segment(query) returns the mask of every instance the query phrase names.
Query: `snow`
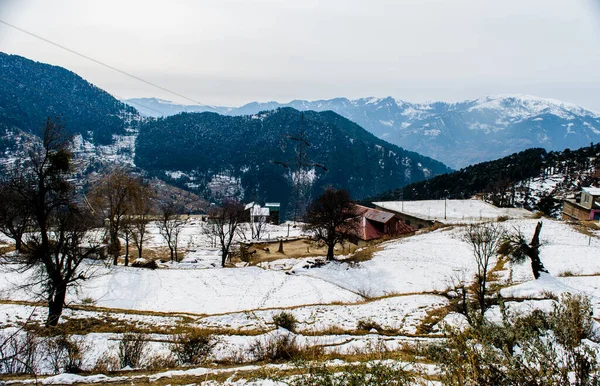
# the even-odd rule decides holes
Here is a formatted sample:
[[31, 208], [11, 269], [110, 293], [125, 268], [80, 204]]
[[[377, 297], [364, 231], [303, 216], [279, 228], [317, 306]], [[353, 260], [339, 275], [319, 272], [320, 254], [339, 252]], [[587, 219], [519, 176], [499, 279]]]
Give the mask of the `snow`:
[[403, 201], [373, 202], [373, 204], [384, 209], [403, 213], [415, 217], [450, 224], [479, 222], [484, 221], [495, 220], [500, 217], [517, 218], [524, 218], [533, 217], [532, 213], [524, 209], [510, 208], [498, 208], [491, 204], [475, 199], [461, 200], [449, 199], [447, 200], [433, 200]]
[[505, 288], [500, 291], [501, 295], [506, 298], [519, 298], [540, 299], [544, 299], [550, 296], [560, 296], [565, 293], [574, 293], [578, 291], [570, 287], [558, 279], [549, 274], [542, 272], [537, 280], [533, 280], [517, 285], [511, 287]]
[[[274, 329], [273, 316], [282, 311], [290, 312], [297, 319], [296, 338], [300, 344], [323, 346], [326, 352], [354, 353], [383, 345], [389, 349], [396, 349], [407, 343], [434, 342], [444, 325], [464, 326], [464, 316], [451, 312], [432, 328], [432, 335], [416, 337], [419, 327], [432, 311], [446, 307], [450, 301], [440, 293], [450, 294], [458, 281], [471, 282], [475, 269], [471, 248], [461, 238], [465, 228], [453, 226], [383, 243], [371, 259], [360, 263], [338, 261], [306, 269], [308, 259], [285, 259], [234, 268], [219, 268], [219, 250], [209, 246], [210, 242], [201, 231], [202, 222], [191, 217], [186, 223], [183, 233], [190, 241], [181, 263], [169, 263], [157, 270], [88, 264], [97, 270], [98, 275], [84, 283], [80, 290], [68, 295], [69, 304], [79, 304], [90, 297], [93, 305], [108, 308], [86, 310], [66, 308], [63, 319], [111, 318], [119, 323], [168, 328], [186, 323], [190, 326], [219, 330], [239, 331], [240, 335], [219, 335], [213, 360], [222, 360], [246, 351], [258, 339], [267, 339], [284, 332]], [[529, 264], [516, 265], [506, 264], [505, 270], [497, 272], [503, 285], [511, 285], [500, 290], [509, 311], [520, 315], [534, 309], [551, 310], [555, 303], [552, 299], [568, 292], [582, 292], [592, 297], [596, 318], [600, 313], [600, 239], [581, 234], [565, 222], [543, 219], [541, 258], [551, 274], [543, 274], [540, 280], [533, 280]], [[47, 309], [9, 301], [34, 299], [32, 292], [14, 289], [14, 285], [25, 282], [29, 275], [4, 270], [0, 272], [0, 295], [6, 301], [0, 301], [0, 329], [13, 328], [29, 318], [36, 322], [44, 322]], [[128, 382], [144, 375], [95, 375], [85, 376], [63, 374], [43, 379], [48, 384]], [[91, 366], [108, 351], [115, 349], [121, 335], [112, 333], [92, 333], [81, 337], [95, 348], [86, 359], [87, 366]], [[167, 371], [151, 375], [152, 380], [177, 377], [253, 371], [263, 367], [256, 365], [247, 365], [226, 369], [204, 367]], [[539, 219], [515, 219], [500, 223], [508, 230], [520, 229], [529, 239]], [[380, 331], [356, 334], [357, 325], [360, 320], [370, 321], [387, 331], [397, 331], [395, 336], [382, 335]], [[151, 346], [154, 353], [167, 353], [169, 335], [152, 334]], [[155, 224], [151, 224], [148, 248], [163, 246]], [[271, 233], [286, 236], [287, 226], [269, 226]], [[488, 319], [499, 320], [499, 309], [493, 306], [487, 313]], [[477, 207], [466, 206], [462, 213], [478, 216]], [[566, 272], [594, 276], [557, 277]], [[162, 314], [135, 313], [135, 311], [158, 311]], [[322, 334], [336, 329], [340, 333]], [[297, 226], [292, 232], [302, 232]]]

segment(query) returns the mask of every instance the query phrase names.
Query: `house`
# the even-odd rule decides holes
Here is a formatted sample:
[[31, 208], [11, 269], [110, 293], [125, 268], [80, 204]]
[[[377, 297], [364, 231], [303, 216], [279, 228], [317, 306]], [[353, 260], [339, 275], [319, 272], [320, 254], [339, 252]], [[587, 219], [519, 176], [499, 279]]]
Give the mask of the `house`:
[[566, 220], [575, 221], [587, 221], [591, 220], [596, 221], [600, 221], [600, 188], [590, 187], [584, 187], [580, 192], [576, 193], [575, 198], [571, 199], [565, 199], [563, 203], [562, 219]]
[[357, 228], [355, 231], [356, 235], [360, 240], [367, 241], [380, 238], [386, 235], [392, 236], [413, 233], [416, 229], [404, 223], [392, 212], [374, 209], [359, 205], [354, 205], [353, 207], [355, 212], [359, 218]]
[[269, 222], [274, 225], [279, 225], [281, 221], [280, 218], [280, 203], [267, 202], [264, 207], [269, 209]]
[[533, 217], [533, 213], [524, 209], [514, 208], [499, 208], [491, 204], [475, 199], [469, 199], [461, 200], [450, 199], [446, 200], [395, 201], [381, 202], [372, 202], [377, 209], [394, 213], [398, 218], [406, 224], [418, 229], [429, 227], [435, 223], [450, 224], [475, 223], [500, 219], [498, 218], [508, 219], [529, 218]]
[[269, 221], [270, 213], [269, 208], [265, 207], [262, 207], [258, 204], [252, 202], [245, 205], [244, 209], [246, 212], [246, 221], [252, 223], [265, 223]]

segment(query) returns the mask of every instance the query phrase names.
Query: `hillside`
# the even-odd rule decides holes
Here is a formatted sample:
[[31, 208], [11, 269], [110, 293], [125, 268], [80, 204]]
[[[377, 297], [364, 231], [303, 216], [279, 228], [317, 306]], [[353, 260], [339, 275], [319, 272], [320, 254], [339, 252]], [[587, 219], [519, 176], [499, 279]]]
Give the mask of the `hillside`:
[[33, 61], [16, 55], [10, 55], [0, 52], [0, 66], [2, 70], [0, 86], [0, 125], [3, 131], [17, 129], [29, 133], [37, 134], [48, 116], [59, 116], [72, 134], [82, 134], [85, 139], [101, 145], [106, 145], [112, 142], [112, 134], [125, 135], [129, 120], [137, 115], [136, 110], [121, 102], [103, 90], [93, 85], [67, 69]]
[[149, 98], [130, 99], [133, 106], [148, 104], [153, 108], [152, 116], [160, 115], [157, 110], [166, 116], [184, 111], [216, 111], [229, 115], [245, 115], [282, 107], [291, 107], [298, 110], [333, 111], [353, 121], [377, 136], [399, 146], [429, 156], [457, 169], [476, 163], [499, 158], [533, 147], [539, 147], [549, 151], [581, 147], [600, 140], [600, 114], [569, 103], [524, 95], [498, 95], [455, 103], [438, 102], [422, 103], [413, 103], [392, 98], [364, 98], [353, 100], [342, 98], [315, 101], [295, 100], [288, 103], [269, 102], [263, 103], [253, 102], [237, 108], [212, 106], [184, 106]]
[[296, 135], [303, 124], [310, 145], [307, 155], [311, 160], [326, 167], [328, 172], [318, 168], [310, 170], [307, 177], [312, 180], [313, 192], [318, 193], [322, 187], [329, 185], [348, 189], [353, 197], [360, 198], [450, 171], [447, 167], [436, 161], [387, 143], [364, 130], [356, 124], [332, 112], [306, 112], [302, 121], [302, 113], [289, 107], [250, 116], [225, 116], [212, 113], [186, 113], [145, 123], [141, 128], [136, 144], [136, 165], [168, 181], [200, 191], [214, 190], [216, 185], [234, 185], [223, 188], [249, 200], [260, 199], [285, 203], [290, 192], [289, 171], [272, 161], [283, 161], [292, 164], [295, 157], [295, 144], [286, 137]]
[[600, 143], [572, 151], [568, 149], [558, 152], [549, 152], [540, 148], [532, 148], [497, 160], [476, 164], [448, 174], [435, 177], [429, 180], [411, 184], [404, 187], [378, 195], [374, 200], [380, 201], [395, 200], [414, 200], [450, 198], [468, 198], [476, 194], [482, 193], [485, 199], [499, 206], [507, 207], [516, 206], [539, 210], [556, 216], [559, 204], [559, 200], [584, 186], [597, 185], [600, 181]]

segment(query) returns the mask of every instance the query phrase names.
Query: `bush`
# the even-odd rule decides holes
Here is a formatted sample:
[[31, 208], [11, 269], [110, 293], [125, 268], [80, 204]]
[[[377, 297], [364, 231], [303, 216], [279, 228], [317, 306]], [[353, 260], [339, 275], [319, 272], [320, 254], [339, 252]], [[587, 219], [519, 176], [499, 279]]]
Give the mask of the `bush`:
[[273, 322], [277, 328], [284, 328], [290, 331], [294, 332], [298, 321], [293, 314], [285, 311], [280, 312], [280, 313], [273, 315]]
[[378, 331], [382, 331], [382, 327], [377, 323], [374, 321], [370, 319], [362, 319], [357, 322], [357, 330], [362, 331], [366, 331], [368, 332], [374, 329]]
[[445, 342], [430, 349], [431, 359], [440, 363], [441, 372], [440, 378], [443, 385], [458, 385], [600, 385], [600, 372], [594, 348], [581, 341], [585, 339], [595, 339], [591, 316], [591, 305], [588, 299], [580, 295], [565, 295], [550, 315], [537, 310], [526, 316], [513, 316], [501, 307], [503, 319], [502, 324], [495, 324], [483, 319], [476, 318], [473, 325], [463, 330], [447, 328]]
[[302, 374], [293, 378], [288, 382], [292, 386], [368, 386], [391, 385], [403, 386], [413, 384], [414, 378], [408, 371], [399, 365], [392, 365], [380, 363], [363, 363], [356, 365], [348, 365], [341, 368], [331, 368], [321, 364], [305, 366], [300, 366]]
[[315, 359], [323, 355], [323, 348], [320, 346], [303, 346], [298, 343], [295, 334], [284, 334], [274, 335], [265, 339], [257, 339], [250, 349], [250, 354], [255, 360], [267, 362], [285, 361], [305, 359]]
[[212, 335], [202, 330], [192, 330], [175, 336], [169, 348], [176, 358], [179, 365], [195, 365], [203, 362], [210, 353], [215, 345], [216, 342]]
[[62, 333], [57, 336], [47, 339], [44, 344], [45, 352], [44, 356], [55, 374], [63, 372], [72, 373], [79, 373], [82, 371], [83, 359], [88, 348], [88, 346], [84, 344], [83, 340], [74, 338], [66, 334]]
[[0, 374], [33, 374], [37, 373], [39, 360], [40, 338], [32, 332], [27, 332], [23, 333], [19, 333], [3, 335], [0, 336]]
[[144, 334], [125, 333], [119, 343], [118, 350], [118, 355], [119, 365], [123, 368], [127, 367], [134, 368], [140, 368], [143, 362], [147, 356], [149, 339], [148, 335]]

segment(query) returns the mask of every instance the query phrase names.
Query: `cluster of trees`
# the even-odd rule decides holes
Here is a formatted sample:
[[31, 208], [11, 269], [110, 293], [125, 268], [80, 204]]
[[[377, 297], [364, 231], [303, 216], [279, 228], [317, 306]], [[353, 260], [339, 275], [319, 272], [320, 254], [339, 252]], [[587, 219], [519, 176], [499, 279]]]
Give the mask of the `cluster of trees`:
[[[544, 177], [549, 174], [556, 173], [561, 173], [566, 176], [567, 181], [580, 179], [586, 171], [591, 169], [600, 170], [600, 143], [593, 144], [573, 151], [567, 149], [563, 151], [549, 152], [541, 148], [533, 148], [496, 160], [472, 165], [455, 172], [438, 176], [427, 180], [410, 184], [401, 188], [383, 193], [375, 197], [372, 201], [399, 200], [418, 200], [452, 198], [469, 198], [478, 193], [484, 193], [489, 200], [497, 206], [506, 207], [516, 206], [516, 194], [518, 189], [525, 189], [525, 201], [523, 205], [549, 213], [548, 202], [537, 203], [545, 207], [531, 207], [536, 204], [530, 202], [527, 197], [527, 187], [519, 186], [523, 182], [538, 177]], [[578, 181], [579, 184], [586, 185], [598, 182], [598, 177], [588, 176], [586, 180]]]
[[[19, 270], [37, 269], [41, 274], [33, 276], [40, 280], [29, 284], [42, 286], [48, 303], [47, 326], [55, 326], [61, 316], [68, 288], [88, 278], [91, 273], [91, 267], [83, 262], [88, 258], [100, 256], [103, 245], [108, 239], [108, 248], [113, 258], [113, 263], [117, 264], [121, 249], [119, 237], [125, 238], [127, 245], [131, 238], [138, 250], [138, 257], [142, 256], [143, 246], [147, 236], [147, 225], [152, 218], [157, 221], [160, 232], [169, 247], [172, 260], [178, 260], [178, 242], [183, 223], [178, 208], [171, 202], [156, 202], [150, 185], [121, 169], [115, 169], [93, 184], [88, 198], [79, 187], [74, 184], [76, 169], [70, 149], [70, 139], [59, 119], [47, 118], [39, 142], [34, 143], [27, 157], [7, 166], [0, 184], [0, 231], [14, 240], [16, 252], [2, 255], [2, 262], [15, 265]], [[128, 265], [128, 244], [125, 253], [125, 264]], [[107, 238], [100, 230], [106, 227]]]
[[[63, 116], [68, 129], [74, 134], [78, 133], [98, 144], [111, 144], [113, 134], [124, 134], [126, 126], [135, 123], [127, 118], [137, 115], [137, 111], [121, 102], [108, 93], [91, 84], [72, 72], [63, 68], [33, 61], [19, 56], [0, 53], [0, 65], [3, 69], [0, 85], [0, 106], [4, 107], [0, 120], [0, 124], [10, 128], [17, 128], [26, 132], [31, 132], [33, 128], [39, 127], [50, 114]], [[91, 131], [92, 138], [87, 137]]]
[[[99, 241], [91, 239], [88, 231], [98, 225], [91, 208], [83, 203], [69, 177], [74, 170], [68, 141], [60, 122], [47, 118], [40, 142], [34, 144], [27, 159], [21, 164], [17, 163], [2, 183], [0, 190], [3, 196], [1, 203], [2, 222], [1, 229], [4, 233], [13, 238], [19, 252], [11, 259], [3, 257], [8, 262], [17, 264], [28, 269], [39, 269], [42, 274], [39, 284], [44, 288], [48, 304], [48, 317], [46, 322], [47, 326], [55, 326], [60, 318], [68, 288], [87, 277], [86, 271], [81, 266], [85, 259], [97, 252]], [[26, 231], [29, 237], [23, 239]]]
[[[239, 178], [247, 201], [251, 201], [258, 197], [268, 201], [280, 202], [283, 208], [287, 207], [291, 189], [286, 170], [272, 162], [295, 159], [295, 147], [283, 139], [291, 133], [296, 133], [302, 121], [302, 113], [289, 107], [274, 111], [261, 113], [259, 120], [248, 116], [224, 116], [213, 113], [185, 113], [144, 123], [137, 138], [135, 159], [136, 165], [163, 177], [166, 170], [177, 170], [192, 174], [196, 177], [194, 183], [206, 186], [207, 181], [224, 170], [231, 171], [232, 177]], [[307, 157], [327, 166], [329, 173], [317, 168], [312, 183], [312, 193], [317, 192], [329, 185], [343, 187], [355, 197], [365, 197], [397, 186], [426, 178], [424, 168], [430, 170], [433, 175], [449, 172], [448, 168], [436, 161], [405, 150], [377, 138], [356, 124], [332, 112], [304, 112], [304, 122], [307, 142], [311, 144], [307, 149]], [[171, 182], [181, 184], [187, 182], [183, 178]]]
[[540, 235], [543, 223], [539, 220], [529, 243], [523, 232], [517, 228], [509, 230], [505, 228], [499, 223], [470, 224], [465, 228], [462, 238], [472, 249], [474, 261], [476, 265], [475, 280], [472, 286], [472, 295], [476, 302], [469, 301], [468, 287], [460, 279], [457, 288], [460, 293], [461, 301], [459, 311], [465, 315], [469, 321], [473, 321], [474, 311], [479, 310], [479, 319], [483, 318], [490, 305], [497, 303], [498, 299], [494, 299], [489, 296], [488, 282], [490, 273], [498, 258], [504, 258], [514, 264], [520, 264], [528, 260], [531, 264], [532, 273], [535, 279], [539, 279], [543, 273], [548, 273], [540, 258], [540, 250], [541, 246]]

